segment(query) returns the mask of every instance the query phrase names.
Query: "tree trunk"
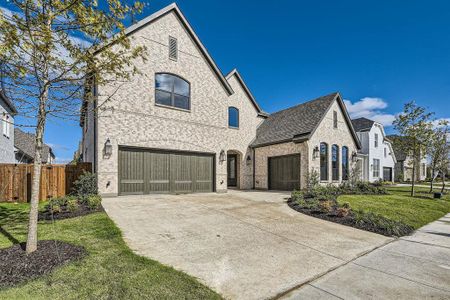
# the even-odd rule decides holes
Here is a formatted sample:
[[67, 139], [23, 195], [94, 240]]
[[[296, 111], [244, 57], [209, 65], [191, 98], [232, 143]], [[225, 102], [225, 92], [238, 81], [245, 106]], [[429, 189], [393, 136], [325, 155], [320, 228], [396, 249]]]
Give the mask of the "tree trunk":
[[28, 254], [34, 252], [37, 248], [37, 243], [38, 239], [37, 234], [38, 212], [39, 197], [42, 157], [43, 139], [46, 115], [45, 108], [48, 96], [48, 88], [45, 84], [44, 91], [39, 100], [39, 108], [35, 141], [35, 152], [33, 170], [33, 176], [31, 192], [31, 196], [28, 231], [26, 246], [26, 253]]
[[430, 189], [429, 193], [432, 193], [433, 191], [434, 176], [435, 172], [434, 167], [432, 167], [431, 176], [432, 174], [430, 185]]
[[444, 194], [445, 190], [445, 180], [446, 176], [445, 172], [442, 172], [442, 186], [441, 193]]

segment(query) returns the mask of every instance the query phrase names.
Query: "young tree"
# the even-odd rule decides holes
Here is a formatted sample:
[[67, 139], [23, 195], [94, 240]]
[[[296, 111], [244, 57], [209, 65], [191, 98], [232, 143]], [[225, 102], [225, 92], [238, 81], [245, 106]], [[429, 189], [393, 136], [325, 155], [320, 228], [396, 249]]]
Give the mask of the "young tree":
[[417, 171], [417, 167], [421, 159], [426, 155], [433, 132], [432, 117], [434, 113], [427, 112], [425, 108], [419, 106], [413, 101], [404, 105], [404, 109], [402, 113], [397, 116], [393, 124], [395, 128], [404, 138], [399, 140], [399, 147], [408, 155], [412, 155], [412, 160], [411, 164], [412, 170], [412, 177], [411, 196], [415, 196], [415, 179]]
[[[430, 159], [431, 175], [430, 193], [433, 192], [434, 184], [434, 180], [437, 175], [441, 172], [445, 172], [445, 170], [441, 170], [443, 166], [448, 166], [448, 146], [447, 137], [449, 132], [448, 125], [448, 121], [440, 121], [435, 128], [431, 139], [429, 144], [428, 153]], [[445, 185], [445, 179], [444, 182]]]
[[442, 158], [437, 165], [437, 171], [441, 174], [442, 180], [442, 184], [441, 193], [445, 193], [445, 185], [446, 175], [449, 174], [450, 164], [450, 134], [448, 128], [449, 127], [446, 127], [447, 137], [446, 141], [441, 143], [442, 151]]
[[143, 4], [137, 1], [131, 6], [124, 0], [103, 0], [100, 7], [97, 0], [10, 0], [8, 6], [12, 10], [0, 9], [0, 61], [2, 65], [2, 82], [7, 94], [15, 103], [19, 110], [19, 115], [25, 118], [31, 118], [35, 123], [35, 149], [31, 201], [26, 249], [27, 253], [37, 250], [37, 227], [39, 192], [43, 142], [46, 122], [50, 118], [67, 120], [76, 118], [80, 111], [80, 104], [83, 97], [92, 98], [91, 89], [86, 87], [94, 76], [98, 85], [111, 81], [127, 80], [138, 71], [132, 62], [139, 58], [146, 59], [146, 49], [141, 46], [132, 47], [131, 42], [125, 32], [123, 21], [129, 15], [141, 12]]

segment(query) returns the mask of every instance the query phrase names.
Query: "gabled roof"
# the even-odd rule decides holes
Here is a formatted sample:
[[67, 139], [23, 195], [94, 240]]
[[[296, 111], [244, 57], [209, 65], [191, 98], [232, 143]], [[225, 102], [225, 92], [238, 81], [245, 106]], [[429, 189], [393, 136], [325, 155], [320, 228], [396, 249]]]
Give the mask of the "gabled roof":
[[[23, 131], [18, 128], [14, 128], [14, 146], [25, 155], [30, 159], [34, 159], [35, 147], [35, 135], [31, 133], [27, 133]], [[44, 143], [42, 154], [42, 162], [47, 164], [49, 155], [54, 158], [55, 156], [52, 150], [53, 149]]]
[[237, 69], [233, 69], [230, 73], [225, 76], [228, 81], [232, 76], [236, 76], [237, 80], [240, 84], [248, 97], [250, 99], [257, 110], [259, 115], [263, 117], [267, 117], [269, 114], [265, 112], [261, 109], [253, 95], [245, 83]]
[[254, 147], [259, 147], [274, 144], [288, 142], [302, 142], [309, 139], [314, 133], [319, 125], [322, 121], [329, 110], [333, 102], [336, 100], [341, 108], [348, 126], [354, 139], [356, 145], [360, 149], [360, 142], [354, 130], [349, 116], [339, 93], [336, 92], [298, 105], [272, 114], [261, 124], [257, 130], [257, 136], [252, 145]]
[[354, 119], [352, 120], [352, 124], [356, 132], [369, 131], [370, 131], [375, 121], [362, 117], [360, 118]]
[[11, 112], [13, 115], [17, 114], [17, 111], [14, 105], [4, 93], [0, 88], [0, 99], [4, 102], [7, 107]]
[[[193, 29], [178, 7], [176, 3], [173, 3], [156, 12], [136, 23], [130, 26], [125, 30], [125, 34], [128, 36], [142, 28], [147, 25], [172, 12], [176, 15], [184, 27], [186, 31], [192, 39], [203, 55], [218, 79], [228, 94], [228, 95], [232, 95], [233, 91], [231, 87], [214, 61], [198, 37], [195, 33]], [[97, 53], [101, 51], [102, 47], [97, 51]], [[110, 45], [111, 44], [106, 44], [105, 47]]]

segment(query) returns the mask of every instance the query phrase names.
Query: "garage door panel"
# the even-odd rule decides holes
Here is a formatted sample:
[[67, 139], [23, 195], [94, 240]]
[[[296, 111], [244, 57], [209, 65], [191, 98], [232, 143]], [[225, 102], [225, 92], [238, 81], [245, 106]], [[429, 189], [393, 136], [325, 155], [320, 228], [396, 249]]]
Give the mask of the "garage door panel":
[[166, 193], [170, 192], [170, 158], [169, 154], [165, 153], [159, 153], [147, 152], [145, 156], [145, 165], [146, 163], [145, 173], [147, 176], [147, 193]]
[[171, 162], [172, 184], [172, 188], [173, 192], [178, 193], [182, 193], [193, 192], [192, 171], [193, 173], [191, 162], [191, 156], [187, 155], [177, 154], [171, 154]]
[[212, 157], [208, 156], [199, 156], [193, 158], [197, 161], [194, 165], [197, 167], [193, 170], [196, 172], [195, 176], [196, 182], [195, 180], [194, 187], [195, 191], [200, 192], [209, 192], [213, 190], [213, 179], [211, 175], [213, 172], [213, 162]]
[[144, 159], [144, 152], [120, 152], [119, 157], [119, 166], [120, 190], [125, 194], [144, 194], [144, 169], [143, 165]]
[[300, 188], [300, 154], [295, 154], [297, 155], [293, 155], [274, 157], [269, 157], [269, 188], [276, 190], [292, 190]]

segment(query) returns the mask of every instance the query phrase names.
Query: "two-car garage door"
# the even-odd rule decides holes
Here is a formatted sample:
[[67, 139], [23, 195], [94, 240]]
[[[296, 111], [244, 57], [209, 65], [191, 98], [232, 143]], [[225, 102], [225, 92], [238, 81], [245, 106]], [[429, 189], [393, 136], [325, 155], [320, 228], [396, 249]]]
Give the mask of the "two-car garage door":
[[213, 154], [192, 153], [139, 149], [123, 148], [119, 150], [119, 194], [130, 194], [171, 193], [213, 192], [214, 187], [214, 178], [213, 173], [214, 165], [214, 158]]

